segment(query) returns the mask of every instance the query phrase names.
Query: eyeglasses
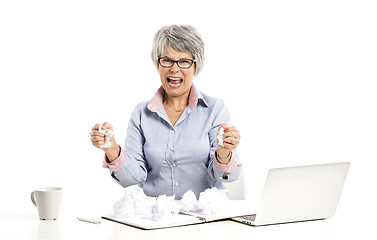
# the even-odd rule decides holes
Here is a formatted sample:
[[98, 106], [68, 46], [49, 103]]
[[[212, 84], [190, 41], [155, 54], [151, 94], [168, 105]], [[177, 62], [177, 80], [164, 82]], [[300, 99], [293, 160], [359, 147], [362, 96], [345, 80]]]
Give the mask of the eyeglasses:
[[173, 66], [175, 62], [176, 64], [177, 62], [177, 66], [183, 69], [187, 69], [191, 67], [194, 62], [196, 62], [196, 59], [188, 59], [184, 58], [176, 61], [166, 57], [159, 57], [158, 60], [159, 64], [163, 67], [164, 67], [168, 68]]

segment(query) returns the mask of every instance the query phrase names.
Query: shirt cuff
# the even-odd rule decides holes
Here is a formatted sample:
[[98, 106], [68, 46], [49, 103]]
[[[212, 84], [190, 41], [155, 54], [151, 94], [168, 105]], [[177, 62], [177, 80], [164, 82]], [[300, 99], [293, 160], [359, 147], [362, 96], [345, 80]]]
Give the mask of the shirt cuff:
[[215, 154], [215, 159], [214, 164], [217, 169], [224, 172], [231, 173], [235, 172], [237, 168], [237, 160], [234, 153], [230, 154], [232, 155], [230, 160], [227, 164], [223, 164], [219, 162], [217, 158], [217, 154]]
[[109, 162], [109, 161], [106, 155], [106, 153], [104, 157], [102, 166], [103, 168], [107, 168], [111, 170], [112, 171], [119, 171], [123, 165], [123, 164], [125, 160], [125, 153], [123, 149], [121, 147], [120, 149], [120, 153], [119, 157], [114, 160], [115, 161]]

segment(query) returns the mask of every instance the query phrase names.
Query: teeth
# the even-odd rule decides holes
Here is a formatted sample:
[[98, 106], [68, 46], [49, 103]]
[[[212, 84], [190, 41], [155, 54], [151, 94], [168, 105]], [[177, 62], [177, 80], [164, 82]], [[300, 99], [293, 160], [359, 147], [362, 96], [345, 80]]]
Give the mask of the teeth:
[[183, 79], [178, 77], [168, 77], [167, 80], [168, 80], [168, 84], [174, 87], [178, 87], [182, 85]]
[[177, 81], [181, 80], [181, 78], [175, 78], [169, 77], [170, 80]]
[[182, 84], [180, 83], [171, 83], [169, 82], [170, 85], [179, 86]]

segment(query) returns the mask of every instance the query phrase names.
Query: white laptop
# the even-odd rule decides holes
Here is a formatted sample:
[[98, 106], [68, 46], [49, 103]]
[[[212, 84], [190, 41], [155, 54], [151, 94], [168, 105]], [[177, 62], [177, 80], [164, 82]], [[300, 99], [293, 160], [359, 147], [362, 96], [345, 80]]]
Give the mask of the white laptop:
[[293, 167], [270, 169], [265, 184], [259, 206], [257, 210], [257, 214], [232, 218], [232, 220], [255, 226], [285, 223], [314, 220], [325, 219], [332, 217], [335, 213], [343, 187], [350, 164], [348, 161], [342, 163], [338, 163]]

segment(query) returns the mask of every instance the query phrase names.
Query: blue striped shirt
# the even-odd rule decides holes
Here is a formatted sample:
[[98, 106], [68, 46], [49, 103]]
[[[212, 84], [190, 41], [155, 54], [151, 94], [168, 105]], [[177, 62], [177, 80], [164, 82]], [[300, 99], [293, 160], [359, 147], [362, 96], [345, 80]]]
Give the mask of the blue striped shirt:
[[223, 181], [231, 182], [238, 178], [242, 165], [235, 159], [239, 159], [235, 150], [231, 161], [236, 161], [235, 170], [227, 172], [216, 166], [215, 151], [217, 147], [216, 138], [218, 127], [224, 123], [229, 123], [230, 117], [223, 101], [210, 97], [198, 91], [193, 84], [189, 97], [189, 103], [174, 126], [170, 122], [162, 103], [164, 91], [161, 87], [151, 101], [138, 104], [133, 111], [129, 122], [124, 150], [124, 161], [119, 169], [111, 172], [114, 179], [123, 187], [138, 184], [148, 196], [158, 196], [164, 194], [170, 196], [175, 195], [175, 199], [180, 199], [186, 191], [192, 190], [197, 196], [207, 188], [216, 187], [220, 189], [224, 189]]

